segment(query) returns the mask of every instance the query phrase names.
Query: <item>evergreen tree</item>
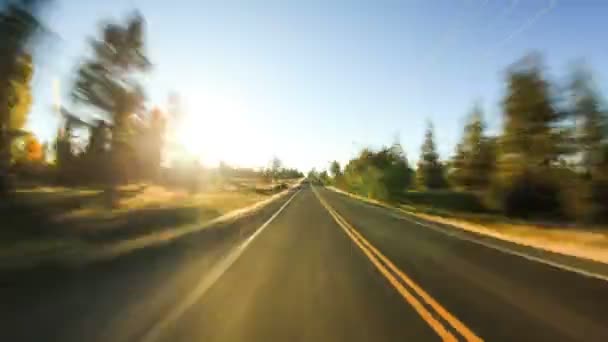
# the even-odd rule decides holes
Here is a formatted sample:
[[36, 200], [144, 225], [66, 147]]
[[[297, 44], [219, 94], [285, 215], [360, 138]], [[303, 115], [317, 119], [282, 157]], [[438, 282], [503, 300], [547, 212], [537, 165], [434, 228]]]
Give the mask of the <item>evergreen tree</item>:
[[607, 120], [604, 112], [600, 111], [599, 98], [591, 79], [591, 73], [587, 70], [581, 67], [575, 71], [571, 87], [571, 91], [573, 103], [573, 114], [579, 124], [577, 135], [578, 150], [581, 155], [581, 167], [585, 174], [590, 177], [602, 173], [603, 170], [597, 168], [602, 164], [603, 154], [603, 147], [606, 137], [606, 128]]
[[[575, 193], [579, 195], [579, 210], [586, 214], [585, 218], [604, 219], [608, 216], [608, 144], [606, 131], [608, 124], [607, 114], [600, 109], [600, 101], [598, 93], [592, 81], [592, 73], [584, 67], [579, 67], [574, 73], [571, 84], [572, 106], [572, 112], [578, 124], [576, 128], [577, 132], [575, 140], [580, 159], [579, 167], [583, 172], [585, 181], [579, 185]], [[580, 193], [586, 194], [581, 200]], [[584, 185], [587, 189], [580, 189]]]
[[445, 180], [443, 166], [440, 161], [436, 149], [434, 138], [433, 125], [429, 123], [425, 134], [425, 138], [421, 148], [421, 153], [416, 173], [418, 185], [428, 189], [436, 189], [445, 188], [447, 184]]
[[550, 97], [549, 84], [543, 77], [540, 61], [537, 56], [532, 55], [515, 64], [510, 68], [507, 79], [507, 93], [503, 101], [504, 113], [504, 131], [501, 139], [502, 151], [505, 157], [516, 158], [525, 168], [547, 167], [559, 157], [559, 136], [556, 125], [560, 119], [559, 113], [555, 110]]
[[448, 167], [448, 179], [450, 183], [459, 187], [465, 188], [468, 181], [466, 176], [467, 164], [468, 157], [466, 153], [462, 142], [459, 142], [456, 146], [454, 154], [449, 162]]
[[493, 140], [485, 136], [484, 132], [485, 126], [483, 120], [483, 115], [481, 109], [476, 106], [470, 114], [468, 123], [466, 124], [461, 142], [457, 145], [456, 152], [451, 164], [451, 177], [456, 185], [469, 190], [483, 190], [489, 185], [494, 169], [496, 160], [492, 144]]
[[132, 169], [131, 164], [133, 160], [133, 123], [135, 116], [142, 114], [144, 94], [138, 80], [138, 76], [149, 69], [150, 64], [145, 54], [144, 31], [144, 19], [138, 15], [134, 15], [123, 25], [112, 23], [103, 27], [100, 39], [92, 41], [93, 56], [83, 62], [79, 69], [77, 79], [72, 92], [73, 96], [76, 101], [87, 105], [94, 111], [106, 117], [111, 123], [111, 145], [110, 150], [114, 181], [127, 178], [126, 172]]
[[384, 182], [386, 184], [389, 195], [394, 198], [400, 195], [409, 188], [411, 187], [413, 176], [413, 171], [410, 167], [404, 150], [398, 138], [395, 138], [395, 141], [387, 151], [389, 159], [389, 167], [385, 169]]
[[509, 69], [507, 80], [507, 93], [503, 101], [504, 129], [499, 145], [500, 153], [497, 169], [498, 179], [504, 208], [508, 215], [526, 216], [542, 214], [555, 214], [561, 210], [559, 186], [553, 171], [561, 155], [561, 134], [557, 127], [561, 119], [560, 115], [555, 109], [550, 96], [549, 84], [543, 76], [540, 60], [537, 56], [528, 56]]
[[331, 162], [330, 165], [329, 169], [331, 177], [335, 179], [334, 180], [340, 177], [341, 177], [342, 174], [341, 167], [338, 161], [335, 160]]

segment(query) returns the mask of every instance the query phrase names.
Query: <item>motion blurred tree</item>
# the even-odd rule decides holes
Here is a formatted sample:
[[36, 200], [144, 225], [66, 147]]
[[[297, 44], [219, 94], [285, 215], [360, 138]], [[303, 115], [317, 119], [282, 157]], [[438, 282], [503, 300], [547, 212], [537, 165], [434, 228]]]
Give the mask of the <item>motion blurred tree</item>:
[[49, 160], [49, 157], [50, 147], [48, 142], [44, 142], [42, 145], [42, 156], [41, 161], [46, 164], [48, 164]]
[[278, 177], [285, 179], [294, 179], [303, 177], [303, 174], [298, 170], [294, 168], [282, 168], [280, 172], [280, 176]]
[[11, 147], [12, 153], [11, 172], [21, 180], [27, 180], [25, 179], [40, 181], [44, 177], [48, 175], [44, 152], [43, 146], [33, 134], [27, 132], [27, 134], [14, 139], [12, 149]]
[[26, 160], [31, 163], [38, 163], [42, 161], [43, 155], [43, 148], [37, 138], [33, 135], [29, 135], [26, 139], [25, 144]]
[[458, 187], [466, 188], [467, 180], [467, 164], [468, 156], [462, 141], [456, 145], [454, 154], [449, 162], [448, 167], [448, 175], [447, 175], [449, 183], [457, 186]]
[[402, 148], [395, 143], [390, 147], [383, 147], [377, 150], [367, 148], [362, 150], [356, 158], [351, 159], [344, 169], [339, 186], [343, 187], [358, 194], [381, 200], [390, 200], [395, 199], [401, 195], [410, 185], [413, 172], [409, 166]]
[[97, 120], [87, 126], [89, 133], [88, 142], [80, 158], [79, 168], [78, 173], [85, 177], [83, 180], [96, 183], [99, 182], [104, 183], [108, 181], [112, 171], [110, 168], [108, 154], [109, 156], [110, 132], [107, 123], [102, 120]]
[[418, 185], [428, 189], [436, 189], [445, 188], [447, 185], [445, 178], [443, 166], [436, 151], [436, 147], [434, 137], [433, 125], [429, 122], [425, 135], [424, 141], [421, 147], [421, 153], [416, 172], [417, 181]]
[[603, 155], [603, 148], [606, 137], [607, 121], [605, 113], [600, 110], [599, 97], [593, 84], [590, 71], [580, 66], [574, 73], [571, 86], [571, 90], [573, 105], [573, 113], [575, 117], [580, 124], [578, 128], [578, 139], [579, 150], [581, 154], [581, 166], [586, 175], [590, 177], [601, 172], [598, 168], [602, 163]]
[[504, 130], [501, 142], [502, 151], [506, 155], [521, 159], [522, 165], [533, 167], [546, 167], [558, 159], [560, 151], [558, 147], [560, 137], [555, 127], [560, 118], [559, 114], [555, 109], [550, 98], [549, 84], [543, 77], [540, 57], [531, 54], [509, 68], [507, 79], [507, 93], [503, 101], [504, 113]]
[[465, 126], [463, 136], [461, 142], [457, 145], [456, 152], [452, 160], [451, 177], [456, 185], [468, 190], [482, 190], [487, 188], [489, 184], [495, 168], [496, 158], [493, 144], [494, 140], [486, 137], [484, 133], [485, 127], [483, 120], [483, 114], [480, 107], [475, 106], [469, 117], [468, 122]]
[[22, 55], [24, 56], [19, 57], [16, 65], [17, 69], [12, 79], [8, 93], [8, 103], [9, 107], [8, 111], [9, 121], [9, 130], [15, 133], [23, 128], [27, 120], [27, 116], [30, 110], [32, 101], [31, 86], [31, 80], [33, 76], [33, 68], [31, 56], [28, 54]]
[[330, 163], [329, 171], [331, 176], [335, 180], [340, 177], [342, 176], [342, 172], [341, 167], [338, 161], [335, 160]]
[[570, 88], [572, 99], [572, 112], [578, 124], [576, 137], [577, 147], [576, 151], [580, 154], [580, 167], [584, 173], [585, 185], [588, 189], [580, 189], [581, 185], [576, 189], [578, 194], [582, 193], [588, 196], [583, 199], [588, 218], [596, 219], [608, 217], [608, 143], [607, 138], [608, 120], [605, 113], [600, 108], [600, 98], [592, 79], [591, 71], [583, 66], [579, 66], [574, 71]]
[[282, 161], [277, 157], [273, 157], [270, 164], [270, 168], [272, 175], [273, 179], [277, 179], [279, 178], [279, 174], [283, 165]]
[[319, 180], [322, 184], [329, 184], [329, 180], [330, 180], [328, 173], [326, 170], [322, 170], [324, 171], [319, 172], [318, 176]]
[[41, 160], [42, 156], [42, 147], [36, 138], [36, 137], [31, 134], [26, 134], [14, 139], [13, 144], [11, 148], [11, 154], [12, 158], [11, 162], [12, 166], [21, 166], [37, 162]]
[[64, 183], [69, 180], [71, 175], [69, 171], [73, 168], [75, 157], [72, 147], [72, 131], [70, 126], [67, 126], [59, 131], [54, 142], [55, 156], [55, 162], [58, 172], [58, 181]]
[[14, 138], [25, 133], [21, 131], [25, 123], [32, 101], [30, 85], [33, 72], [32, 58], [27, 46], [31, 39], [41, 28], [37, 13], [41, 6], [49, 1], [37, 0], [22, 0], [20, 1], [11, 1], [8, 5], [1, 9], [0, 16], [0, 158], [0, 192], [5, 193], [9, 190], [10, 186], [6, 177], [11, 158], [11, 146]]
[[110, 139], [107, 125], [104, 120], [99, 120], [89, 127], [89, 140], [87, 146], [84, 153], [94, 158], [96, 158], [105, 153], [109, 148]]
[[386, 170], [384, 178], [390, 195], [394, 197], [407, 189], [411, 187], [414, 176], [414, 172], [410, 167], [404, 150], [397, 136], [391, 147], [387, 150], [390, 161], [390, 167]]
[[132, 159], [133, 145], [132, 139], [133, 133], [132, 123], [133, 119], [142, 113], [144, 96], [143, 91], [138, 79], [142, 72], [148, 71], [151, 65], [145, 53], [144, 30], [144, 19], [138, 13], [127, 19], [124, 24], [111, 23], [102, 27], [100, 38], [92, 41], [93, 56], [81, 64], [72, 93], [75, 101], [89, 106], [95, 111], [110, 120], [111, 142], [111, 161], [115, 181], [129, 168], [127, 164]]
[[319, 175], [315, 168], [312, 168], [307, 174], [307, 178], [312, 182], [314, 182], [318, 181]]
[[503, 101], [504, 113], [504, 130], [500, 140], [500, 153], [497, 172], [506, 212], [511, 215], [524, 216], [545, 213], [555, 213], [560, 210], [559, 195], [559, 188], [552, 171], [561, 154], [560, 141], [562, 137], [557, 127], [561, 117], [554, 107], [550, 96], [549, 83], [543, 78], [541, 59], [535, 55], [530, 55], [515, 64], [508, 70], [507, 81], [507, 93]]
[[365, 147], [356, 158], [350, 160], [344, 169], [344, 180], [349, 190], [358, 194], [372, 198], [386, 201], [389, 197], [389, 193], [386, 185], [383, 181], [383, 173], [381, 168], [388, 165], [382, 156], [376, 156], [376, 152]]
[[[149, 124], [146, 130], [144, 142], [145, 140], [147, 153], [145, 155], [145, 164], [148, 169], [148, 173], [152, 180], [159, 181], [161, 164], [163, 155], [165, 129], [166, 127], [166, 118], [164, 113], [158, 108], [154, 108], [150, 114]], [[221, 170], [222, 163], [220, 163], [220, 168]]]

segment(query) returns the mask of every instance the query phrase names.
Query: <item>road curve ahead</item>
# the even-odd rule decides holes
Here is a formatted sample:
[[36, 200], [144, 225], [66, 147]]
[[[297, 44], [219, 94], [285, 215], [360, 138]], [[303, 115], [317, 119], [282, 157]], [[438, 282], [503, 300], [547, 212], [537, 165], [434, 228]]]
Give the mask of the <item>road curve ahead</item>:
[[0, 340], [13, 341], [214, 341], [574, 341], [608, 341], [608, 282], [526, 259], [430, 229], [391, 212], [319, 187], [304, 186], [302, 190], [272, 205], [233, 228], [209, 234], [177, 243], [163, 252], [155, 252], [69, 277], [51, 287], [30, 282], [28, 289], [19, 289], [0, 298], [6, 311], [0, 317]]

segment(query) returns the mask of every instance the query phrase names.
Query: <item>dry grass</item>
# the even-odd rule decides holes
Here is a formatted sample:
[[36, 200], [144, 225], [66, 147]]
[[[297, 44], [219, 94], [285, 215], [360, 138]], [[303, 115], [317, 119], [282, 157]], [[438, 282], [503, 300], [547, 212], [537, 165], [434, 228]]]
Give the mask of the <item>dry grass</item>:
[[429, 221], [450, 225], [461, 229], [528, 246], [566, 255], [570, 255], [600, 262], [608, 263], [608, 234], [604, 228], [584, 230], [568, 228], [551, 228], [530, 224], [490, 223], [481, 224], [461, 219], [449, 218], [410, 211], [406, 212]]
[[268, 197], [268, 195], [262, 194], [252, 191], [241, 191], [238, 189], [219, 189], [191, 194], [186, 191], [169, 189], [159, 186], [144, 186], [139, 192], [130, 196], [123, 196], [120, 200], [117, 208], [110, 210], [104, 208], [103, 203], [99, 200], [83, 200], [82, 207], [62, 213], [61, 218], [66, 219], [80, 217], [91, 217], [106, 218], [112, 216], [118, 216], [127, 212], [137, 210], [197, 207], [215, 211], [218, 216], [233, 210], [244, 207]]
[[[26, 204], [26, 209], [12, 215], [0, 239], [0, 269], [25, 267], [43, 262], [80, 263], [95, 259], [115, 256], [136, 249], [156, 244], [160, 244], [254, 210], [287, 193], [271, 185], [250, 181], [245, 185], [236, 187], [216, 186], [197, 193], [193, 193], [142, 184], [129, 185], [119, 188], [120, 200], [117, 208], [107, 209], [104, 205], [104, 194], [101, 190], [55, 187], [42, 187], [18, 190], [16, 194], [17, 199]], [[28, 216], [41, 216], [39, 220], [29, 220]], [[10, 210], [2, 215], [11, 214]]]

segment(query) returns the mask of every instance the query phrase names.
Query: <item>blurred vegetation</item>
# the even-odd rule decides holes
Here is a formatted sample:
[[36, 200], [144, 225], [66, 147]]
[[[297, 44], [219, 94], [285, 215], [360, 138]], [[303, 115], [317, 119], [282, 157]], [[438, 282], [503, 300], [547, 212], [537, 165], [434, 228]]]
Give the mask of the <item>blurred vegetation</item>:
[[[41, 226], [56, 236], [66, 233], [66, 227], [110, 227], [117, 230], [144, 224], [150, 228], [199, 220], [202, 209], [211, 217], [288, 188], [292, 180], [304, 176], [299, 170], [286, 167], [276, 156], [262, 169], [241, 168], [222, 163], [216, 168], [205, 167], [167, 136], [167, 127], [182, 116], [178, 96], [172, 94], [166, 111], [147, 104], [142, 79], [152, 66], [148, 56], [144, 16], [135, 13], [118, 22], [106, 22], [90, 42], [90, 52], [77, 64], [69, 107], [57, 106], [54, 111], [61, 116], [61, 125], [53, 141], [43, 143], [33, 134], [24, 130], [33, 99], [31, 85], [37, 63], [31, 44], [33, 37], [45, 31], [39, 18], [40, 9], [53, 1], [37, 0], [14, 0], [0, 10], [0, 180], [0, 214], [11, 227], [2, 232], [4, 237], [14, 234], [41, 236]], [[416, 165], [410, 163], [399, 140], [379, 148], [365, 148], [343, 165], [336, 161], [331, 162], [327, 170], [310, 170], [307, 176], [312, 182], [334, 186], [363, 196], [404, 205], [465, 213], [498, 213], [515, 218], [570, 221], [601, 222], [608, 220], [608, 120], [604, 103], [589, 66], [576, 65], [565, 84], [548, 79], [541, 57], [531, 53], [507, 68], [505, 75], [506, 86], [501, 105], [502, 128], [495, 136], [488, 134], [481, 105], [473, 105], [462, 131], [462, 137], [451, 157], [442, 160], [437, 151], [437, 136], [431, 121], [427, 127]], [[37, 202], [46, 191], [31, 191], [28, 196], [15, 194], [27, 187], [49, 186], [58, 194], [57, 201]], [[77, 213], [59, 224], [56, 218], [69, 212]], [[178, 151], [176, 160], [168, 160], [166, 149]], [[58, 187], [78, 194], [68, 199]], [[125, 190], [135, 183], [141, 188]], [[168, 206], [178, 196], [181, 202]], [[156, 202], [151, 198], [163, 198], [168, 201]], [[127, 211], [136, 209], [138, 217]]]
[[[124, 24], [108, 23], [101, 28], [100, 37], [91, 41], [93, 56], [80, 63], [72, 94], [75, 101], [91, 107], [93, 113], [100, 115], [102, 119], [91, 125], [88, 159], [94, 163], [102, 158], [106, 173], [103, 181], [107, 186], [109, 203], [113, 204], [115, 197], [113, 191], [115, 185], [130, 181], [133, 176], [128, 172], [135, 167], [140, 169], [143, 165], [132, 165], [137, 145], [143, 139], [136, 139], [138, 135], [147, 137], [148, 132], [142, 133], [140, 121], [144, 114], [144, 92], [139, 80], [141, 73], [147, 71], [151, 65], [146, 55], [145, 42], [144, 20], [138, 13], [127, 19]], [[153, 131], [157, 128], [158, 112], [152, 111], [148, 131]]]
[[31, 82], [34, 70], [30, 43], [33, 36], [43, 30], [38, 17], [38, 11], [50, 1], [38, 0], [21, 0], [8, 2], [0, 11], [0, 160], [0, 194], [7, 196], [11, 191], [12, 186], [9, 175], [9, 168], [13, 158], [12, 154], [14, 140], [24, 134], [23, 129], [32, 103]]
[[439, 156], [436, 150], [433, 125], [429, 122], [423, 143], [421, 147], [421, 152], [416, 174], [418, 187], [429, 190], [447, 188], [447, 183], [445, 178], [444, 165], [439, 161]]
[[296, 169], [285, 167], [279, 158], [274, 158], [265, 169], [239, 168], [222, 163], [217, 167], [205, 167], [169, 131], [182, 117], [178, 95], [170, 94], [167, 109], [163, 110], [147, 102], [143, 85], [144, 75], [152, 68], [146, 52], [145, 19], [137, 12], [120, 21], [103, 22], [96, 37], [90, 39], [90, 50], [76, 66], [70, 101], [65, 106], [58, 103], [46, 114], [61, 117], [57, 133], [52, 141], [42, 142], [32, 133], [24, 129], [32, 103], [31, 80], [38, 61], [32, 52], [34, 35], [45, 31], [39, 18], [40, 11], [50, 0], [15, 0], [0, 8], [0, 213], [3, 222], [0, 231], [0, 268], [18, 266], [56, 258], [78, 259], [92, 253], [105, 253], [112, 249], [128, 250], [146, 243], [157, 243], [184, 232], [196, 229], [218, 216], [249, 206], [289, 188], [303, 174]]
[[495, 136], [487, 134], [482, 109], [478, 104], [474, 106], [466, 121], [461, 140], [456, 146], [454, 156], [442, 162], [436, 152], [435, 137], [432, 122], [428, 125], [414, 177], [399, 144], [374, 150], [365, 148], [341, 170], [339, 163], [332, 162], [329, 169], [331, 176], [327, 183], [350, 192], [376, 199], [397, 202], [426, 209], [431, 208], [466, 213], [497, 213], [515, 218], [551, 221], [605, 222], [608, 218], [608, 117], [592, 73], [586, 65], [578, 64], [570, 75], [566, 84], [551, 82], [546, 76], [541, 56], [537, 54], [529, 54], [509, 67], [506, 72], [506, 90], [502, 103], [502, 131]]
[[455, 154], [448, 163], [448, 178], [451, 183], [465, 190], [472, 191], [485, 190], [491, 184], [496, 164], [496, 138], [486, 136], [485, 131], [485, 124], [483, 120], [483, 113], [479, 106], [475, 106], [468, 118], [463, 132], [462, 141], [457, 144]]
[[262, 170], [261, 169], [262, 176], [266, 182], [280, 182], [281, 180], [303, 178], [304, 174], [298, 170], [294, 168], [287, 168], [283, 167], [283, 162], [277, 157], [273, 157], [270, 163], [270, 166]]
[[405, 189], [409, 188], [413, 180], [413, 171], [409, 166], [406, 156], [399, 142], [395, 142], [391, 147], [383, 147], [377, 150], [367, 148], [361, 151], [357, 157], [349, 161], [342, 172], [337, 161], [332, 162], [330, 169], [332, 177], [331, 179], [324, 170], [323, 173], [325, 176], [320, 179], [325, 183], [331, 183], [341, 188], [345, 188], [355, 193], [375, 199], [386, 200], [392, 200], [402, 195]]
[[[33, 134], [23, 130], [32, 100], [29, 87], [34, 63], [27, 49], [27, 42], [38, 29], [39, 21], [35, 15], [44, 1], [15, 1], [0, 13], [8, 44], [2, 45], [2, 78], [6, 91], [0, 93], [0, 100], [6, 95], [6, 105], [2, 106], [2, 138], [0, 147], [4, 158], [3, 179], [10, 174], [21, 184], [30, 183], [65, 186], [84, 186], [104, 189], [107, 207], [115, 207], [120, 199], [115, 188], [128, 184], [145, 182], [186, 189], [193, 194], [234, 178], [254, 178], [275, 185], [283, 184], [285, 180], [304, 177], [298, 170], [284, 167], [279, 158], [274, 158], [267, 168], [254, 170], [230, 167], [223, 162], [217, 169], [203, 167], [196, 156], [190, 155], [185, 147], [168, 138], [167, 126], [171, 122], [177, 122], [183, 115], [177, 94], [171, 94], [167, 111], [146, 104], [142, 77], [152, 66], [147, 55], [145, 21], [143, 16], [136, 12], [119, 21], [106, 21], [101, 25], [97, 36], [90, 40], [90, 54], [78, 63], [71, 92], [73, 102], [54, 108], [62, 120], [55, 139], [50, 143], [41, 144]], [[168, 148], [175, 152], [172, 161], [166, 156]]]

